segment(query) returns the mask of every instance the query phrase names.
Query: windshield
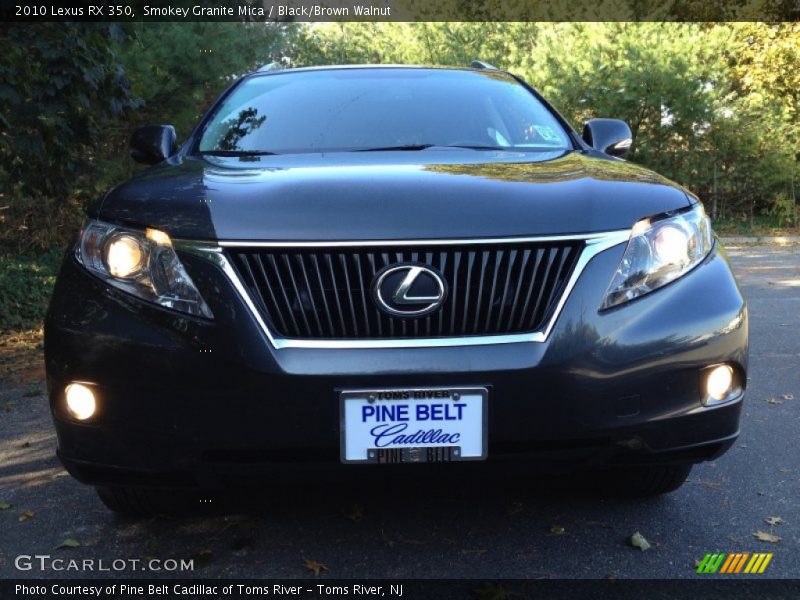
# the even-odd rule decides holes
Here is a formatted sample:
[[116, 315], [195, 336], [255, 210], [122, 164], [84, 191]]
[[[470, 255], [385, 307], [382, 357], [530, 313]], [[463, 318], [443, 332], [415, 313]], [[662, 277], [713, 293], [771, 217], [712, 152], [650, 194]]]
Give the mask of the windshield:
[[498, 72], [400, 68], [359, 68], [293, 72], [253, 77], [242, 82], [225, 100], [205, 127], [199, 146], [200, 153], [255, 154], [381, 150], [385, 149], [422, 150], [432, 146], [462, 146], [476, 149], [553, 150], [572, 148], [569, 139], [556, 119], [533, 94], [508, 75]]

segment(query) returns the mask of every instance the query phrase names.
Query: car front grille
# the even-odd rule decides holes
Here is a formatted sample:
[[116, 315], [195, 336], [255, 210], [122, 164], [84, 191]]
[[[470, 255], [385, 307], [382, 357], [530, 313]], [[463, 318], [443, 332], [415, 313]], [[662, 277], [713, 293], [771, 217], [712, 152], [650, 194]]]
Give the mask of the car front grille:
[[[330, 340], [391, 339], [502, 335], [537, 331], [543, 327], [563, 293], [584, 246], [584, 240], [573, 240], [506, 242], [453, 243], [358, 246], [337, 245], [269, 247], [239, 246], [226, 248], [229, 258], [257, 309], [273, 334], [283, 338]], [[396, 317], [383, 313], [373, 299], [372, 285], [381, 269], [401, 263], [414, 263], [430, 266], [443, 276], [449, 292], [442, 306], [434, 313], [417, 318]]]

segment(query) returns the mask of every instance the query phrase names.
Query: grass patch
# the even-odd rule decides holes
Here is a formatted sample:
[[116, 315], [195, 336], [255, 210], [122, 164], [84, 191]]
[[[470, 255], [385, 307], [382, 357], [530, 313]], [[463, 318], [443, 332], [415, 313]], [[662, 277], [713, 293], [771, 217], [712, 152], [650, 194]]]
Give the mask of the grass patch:
[[62, 255], [61, 251], [52, 251], [34, 255], [16, 255], [0, 251], [0, 332], [24, 331], [40, 328], [47, 308]]
[[35, 329], [15, 331], [0, 331], [0, 381], [9, 382], [20, 385], [34, 385], [44, 380], [43, 337], [43, 329], [41, 326]]
[[49, 301], [62, 255], [61, 251], [51, 251], [37, 254], [25, 255], [14, 254], [0, 250], [0, 380], [21, 384], [34, 384], [44, 379], [43, 348], [43, 320]]
[[793, 226], [781, 225], [780, 221], [776, 217], [765, 215], [754, 216], [752, 221], [747, 217], [728, 219], [718, 219], [713, 222], [714, 231], [721, 237], [736, 236], [752, 237], [775, 236], [783, 236], [800, 235], [800, 226]]

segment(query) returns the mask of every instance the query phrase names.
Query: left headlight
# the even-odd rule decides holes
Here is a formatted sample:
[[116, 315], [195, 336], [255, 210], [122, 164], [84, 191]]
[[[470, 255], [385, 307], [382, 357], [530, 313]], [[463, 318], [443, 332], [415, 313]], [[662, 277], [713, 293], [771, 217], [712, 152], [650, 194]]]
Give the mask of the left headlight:
[[212, 319], [213, 315], [198, 291], [173, 248], [170, 237], [163, 231], [152, 229], [138, 231], [95, 220], [88, 220], [84, 225], [75, 252], [76, 259], [89, 271], [111, 285], [135, 296], [158, 305], [192, 315]]
[[659, 288], [682, 276], [699, 264], [709, 253], [713, 245], [713, 237], [709, 220], [700, 204], [692, 209], [676, 215], [658, 219], [643, 219], [634, 225], [626, 250], [607, 291], [602, 309], [608, 309], [639, 297]]

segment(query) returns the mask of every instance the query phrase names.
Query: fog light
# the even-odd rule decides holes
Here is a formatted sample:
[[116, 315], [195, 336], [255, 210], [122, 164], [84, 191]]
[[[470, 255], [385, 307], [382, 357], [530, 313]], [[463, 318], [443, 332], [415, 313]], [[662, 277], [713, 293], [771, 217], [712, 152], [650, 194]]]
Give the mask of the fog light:
[[710, 400], [719, 402], [725, 399], [731, 394], [733, 383], [733, 369], [728, 365], [720, 365], [710, 370], [707, 376], [706, 383], [706, 390]]
[[79, 383], [73, 383], [66, 386], [65, 391], [66, 403], [68, 411], [72, 417], [78, 420], [87, 420], [95, 414], [96, 410], [96, 402], [94, 393], [91, 388]]

